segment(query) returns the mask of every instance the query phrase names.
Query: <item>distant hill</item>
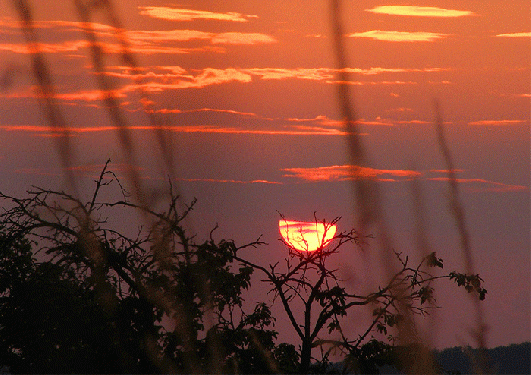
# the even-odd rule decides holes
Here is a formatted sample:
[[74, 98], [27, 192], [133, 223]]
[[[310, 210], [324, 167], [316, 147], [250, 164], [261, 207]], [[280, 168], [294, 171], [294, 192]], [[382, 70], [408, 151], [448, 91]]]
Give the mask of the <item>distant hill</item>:
[[[488, 362], [488, 369], [491, 373], [500, 374], [531, 374], [531, 342], [520, 343], [507, 346], [502, 346], [491, 349], [488, 349], [484, 352]], [[478, 357], [479, 353], [478, 349], [455, 347], [435, 352], [435, 359], [446, 372], [452, 374], [470, 374], [474, 373], [474, 367], [472, 359]]]
[[[520, 343], [507, 346], [502, 346], [490, 349], [486, 349], [484, 353], [487, 363], [487, 373], [494, 374], [531, 374], [531, 342]], [[439, 366], [440, 372], [438, 373], [455, 375], [462, 374], [472, 374], [476, 373], [474, 364], [474, 360], [480, 353], [478, 349], [473, 349], [469, 347], [455, 347], [446, 349], [434, 351], [434, 357]], [[380, 374], [402, 374], [393, 367], [387, 365], [379, 368]], [[341, 370], [341, 364], [336, 364], [336, 370]]]

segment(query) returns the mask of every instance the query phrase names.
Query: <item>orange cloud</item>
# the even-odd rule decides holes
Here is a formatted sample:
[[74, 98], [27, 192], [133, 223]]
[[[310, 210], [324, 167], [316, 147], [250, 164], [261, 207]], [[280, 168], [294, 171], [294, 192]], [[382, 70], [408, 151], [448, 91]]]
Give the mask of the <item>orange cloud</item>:
[[518, 33], [513, 33], [499, 34], [495, 36], [497, 37], [507, 37], [514, 38], [531, 37], [531, 32], [520, 32]]
[[256, 18], [256, 16], [247, 16], [240, 13], [233, 12], [223, 13], [219, 13], [207, 11], [202, 11], [189, 9], [173, 8], [162, 6], [163, 7], [151, 6], [139, 6], [140, 11], [140, 15], [143, 15], [155, 18], [173, 21], [192, 21], [196, 19], [241, 22], [248, 22], [247, 18]]
[[436, 7], [416, 6], [403, 6], [377, 6], [371, 9], [366, 9], [365, 11], [374, 13], [390, 15], [408, 16], [427, 17], [438, 17], [449, 18], [467, 16], [474, 15], [474, 13], [470, 11], [457, 10], [449, 9], [445, 9]]
[[409, 179], [420, 176], [420, 172], [409, 170], [388, 170], [376, 169], [368, 167], [364, 167], [349, 165], [337, 165], [336, 166], [309, 168], [290, 168], [282, 169], [283, 172], [289, 172], [283, 176], [285, 177], [289, 177], [311, 182], [334, 181], [341, 181], [359, 179], [373, 179], [377, 178], [378, 181], [397, 181], [393, 178], [385, 178], [381, 179], [376, 177], [383, 175], [389, 175], [389, 176]]
[[347, 34], [346, 37], [369, 38], [380, 41], [401, 42], [432, 42], [436, 40], [447, 36], [448, 34], [435, 33], [429, 32], [416, 32], [394, 31], [371, 30], [364, 32]]
[[502, 126], [515, 125], [524, 124], [528, 122], [527, 120], [483, 120], [479, 121], [469, 122], [468, 125], [475, 126]]

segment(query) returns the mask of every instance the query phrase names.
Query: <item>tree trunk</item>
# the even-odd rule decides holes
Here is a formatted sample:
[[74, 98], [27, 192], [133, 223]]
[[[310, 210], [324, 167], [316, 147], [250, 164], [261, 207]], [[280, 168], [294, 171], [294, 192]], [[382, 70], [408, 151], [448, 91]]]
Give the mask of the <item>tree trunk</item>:
[[301, 356], [299, 371], [300, 374], [308, 374], [310, 369], [311, 359], [311, 341], [307, 338], [304, 339], [302, 343]]

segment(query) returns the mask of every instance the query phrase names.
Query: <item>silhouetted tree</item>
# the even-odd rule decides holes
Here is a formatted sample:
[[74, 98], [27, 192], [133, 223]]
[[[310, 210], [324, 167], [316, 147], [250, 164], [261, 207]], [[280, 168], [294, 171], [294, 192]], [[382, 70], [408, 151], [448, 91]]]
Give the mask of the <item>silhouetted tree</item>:
[[[94, 373], [117, 372], [261, 372], [278, 371], [275, 356], [285, 363], [290, 346], [276, 347], [274, 340], [277, 334], [272, 328], [273, 318], [267, 304], [259, 303], [248, 313], [243, 306], [242, 292], [250, 286], [252, 267], [235, 263], [234, 258], [240, 248], [231, 241], [209, 239], [201, 244], [186, 234], [182, 222], [192, 209], [193, 204], [178, 212], [178, 197], [171, 192], [167, 211], [159, 212], [129, 202], [125, 190], [119, 185], [123, 199], [108, 203], [99, 201], [104, 186], [119, 183], [115, 175], [107, 170], [107, 164], [96, 182], [94, 193], [87, 203], [64, 192], [35, 188], [23, 199], [0, 194], [0, 198], [7, 207], [0, 216], [0, 363], [14, 372]], [[106, 209], [127, 218], [123, 210], [141, 211], [151, 226], [131, 238], [111, 228], [103, 214]], [[258, 241], [246, 246], [257, 246]]]
[[[427, 315], [433, 301], [433, 281], [444, 278], [451, 279], [471, 293], [477, 293], [480, 300], [485, 298], [486, 290], [482, 287], [480, 275], [467, 275], [453, 271], [446, 275], [432, 275], [427, 269], [434, 268], [443, 268], [443, 261], [433, 252], [426, 257], [415, 267], [410, 267], [408, 257], [404, 258], [402, 254], [395, 252], [396, 258], [400, 267], [385, 286], [380, 286], [377, 291], [364, 295], [358, 295], [347, 290], [337, 277], [337, 270], [329, 267], [327, 261], [347, 243], [363, 244], [368, 238], [360, 236], [355, 230], [338, 233], [330, 240], [326, 240], [326, 232], [337, 223], [339, 217], [329, 223], [315, 219], [316, 223], [322, 225], [324, 229], [319, 249], [312, 251], [300, 251], [290, 243], [283, 239], [289, 253], [284, 270], [278, 271], [278, 263], [267, 268], [236, 256], [237, 260], [264, 273], [276, 296], [280, 300], [289, 320], [299, 339], [300, 345], [299, 373], [320, 372], [326, 371], [330, 350], [324, 350], [322, 356], [312, 363], [312, 349], [328, 347], [343, 350], [346, 368], [360, 373], [373, 373], [382, 364], [391, 364], [407, 370], [412, 368], [413, 362], [407, 360], [407, 353], [419, 353], [420, 347], [396, 347], [374, 340], [366, 341], [370, 334], [377, 332], [388, 335], [388, 329], [397, 326], [413, 315]], [[351, 308], [365, 306], [372, 308], [373, 320], [364, 332], [354, 337], [342, 329], [342, 324]], [[336, 331], [341, 338], [332, 340], [324, 337]], [[295, 310], [302, 303], [302, 314], [298, 317]]]
[[[387, 284], [366, 295], [353, 294], [342, 284], [327, 261], [349, 241], [359, 245], [367, 240], [354, 231], [336, 233], [332, 240], [325, 242], [326, 230], [339, 221], [322, 222], [325, 230], [321, 247], [311, 252], [295, 250], [288, 242], [289, 257], [284, 270], [280, 271], [278, 264], [263, 267], [240, 257], [240, 249], [262, 245], [259, 240], [239, 247], [232, 241], [209, 239], [201, 243], [185, 232], [183, 222], [196, 202], [178, 211], [178, 198], [170, 187], [169, 204], [164, 212], [130, 202], [127, 193], [106, 165], [96, 182], [91, 199], [85, 202], [64, 192], [35, 188], [23, 199], [0, 193], [0, 197], [8, 207], [0, 215], [0, 361], [14, 372], [96, 372], [188, 372], [261, 373], [268, 372], [303, 373], [327, 371], [330, 349], [335, 348], [343, 351], [346, 368], [359, 372], [375, 372], [380, 364], [392, 364], [407, 370], [412, 368], [407, 358], [422, 348], [403, 348], [369, 339], [373, 332], [388, 333], [388, 329], [401, 324], [413, 314], [426, 314], [433, 299], [433, 281], [447, 277], [483, 299], [486, 293], [479, 276], [452, 272], [447, 275], [435, 276], [428, 272], [430, 268], [443, 268], [443, 261], [432, 252], [415, 267], [410, 267], [408, 258], [396, 253], [399, 268]], [[256, 268], [263, 273], [283, 307], [299, 339], [300, 347], [276, 343], [277, 332], [273, 328], [274, 319], [268, 306], [261, 302], [250, 308], [244, 305], [243, 292], [251, 287], [251, 275]], [[149, 226], [130, 237], [113, 229], [104, 215], [112, 213], [126, 218], [126, 210], [140, 211]], [[373, 310], [373, 320], [366, 330], [354, 338], [341, 327], [351, 308], [367, 306]], [[110, 202], [99, 201], [102, 189], [112, 184], [118, 185], [122, 199]], [[312, 351], [320, 347], [323, 355], [312, 362]], [[295, 313], [302, 302], [302, 317]], [[333, 332], [338, 333], [335, 340], [329, 338]]]

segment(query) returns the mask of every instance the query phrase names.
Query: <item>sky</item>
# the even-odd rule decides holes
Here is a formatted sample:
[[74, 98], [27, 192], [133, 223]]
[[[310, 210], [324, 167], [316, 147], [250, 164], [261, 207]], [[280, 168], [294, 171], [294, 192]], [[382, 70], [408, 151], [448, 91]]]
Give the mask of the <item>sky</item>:
[[[32, 30], [23, 33], [17, 12], [8, 0], [0, 9], [0, 192], [22, 196], [31, 185], [64, 189], [70, 174], [88, 195], [90, 184], [109, 158], [111, 169], [129, 184], [135, 175], [148, 190], [162, 192], [169, 178], [186, 202], [198, 198], [188, 229], [204, 236], [217, 224], [216, 237], [233, 239], [240, 245], [260, 238], [270, 244], [244, 254], [263, 266], [286, 258], [278, 227], [280, 214], [290, 220], [308, 221], [341, 217], [337, 231], [347, 231], [356, 225], [359, 216], [354, 202], [353, 181], [370, 178], [379, 186], [385, 219], [396, 250], [414, 257], [417, 219], [413, 196], [422, 197], [423, 223], [431, 248], [445, 260], [445, 271], [464, 269], [457, 228], [449, 210], [448, 174], [434, 128], [434, 101], [438, 101], [471, 240], [475, 270], [484, 280], [488, 293], [484, 306], [488, 347], [530, 341], [530, 161], [531, 33], [529, 1], [399, 1], [375, 0], [343, 1], [342, 13], [345, 68], [337, 68], [328, 1], [192, 1], [133, 0], [113, 2], [112, 12], [95, 9], [84, 19], [73, 2], [30, 1], [33, 17]], [[444, 280], [440, 286], [433, 341], [436, 347], [473, 344], [474, 313], [467, 294]], [[339, 271], [350, 287], [373, 291], [379, 283], [378, 249], [377, 241], [363, 251], [353, 245], [337, 256]], [[348, 86], [358, 122], [357, 133], [366, 151], [367, 165], [352, 165], [346, 140], [347, 133], [337, 99], [338, 86]], [[53, 81], [53, 100], [63, 119], [50, 127], [30, 62], [36, 47], [43, 55]], [[103, 52], [99, 66], [95, 61], [89, 37], [94, 37]], [[355, 316], [352, 331], [361, 330], [364, 311]], [[119, 109], [119, 119], [111, 117], [107, 105], [112, 101]], [[34, 49], [26, 43], [26, 38], [36, 36], [38, 44]], [[276, 326], [285, 324], [280, 310]]]

